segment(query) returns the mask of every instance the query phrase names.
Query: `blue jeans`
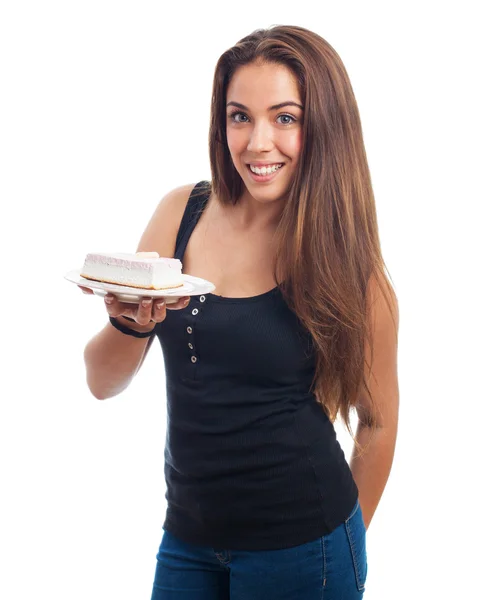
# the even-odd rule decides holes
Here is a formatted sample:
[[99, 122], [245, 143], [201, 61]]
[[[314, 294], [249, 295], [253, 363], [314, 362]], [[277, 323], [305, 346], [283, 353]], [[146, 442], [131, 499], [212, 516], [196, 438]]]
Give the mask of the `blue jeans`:
[[157, 562], [151, 600], [278, 600], [360, 600], [363, 596], [367, 573], [366, 530], [358, 500], [347, 520], [329, 534], [311, 542], [285, 549], [260, 551], [222, 550], [185, 543], [165, 530], [157, 557]]

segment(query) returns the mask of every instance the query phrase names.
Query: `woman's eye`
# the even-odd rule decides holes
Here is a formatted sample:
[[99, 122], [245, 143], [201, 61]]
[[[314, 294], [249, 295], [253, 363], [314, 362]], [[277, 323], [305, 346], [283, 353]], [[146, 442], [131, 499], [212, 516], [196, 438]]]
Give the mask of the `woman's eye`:
[[282, 119], [282, 118], [291, 119], [287, 122], [282, 122], [282, 124], [287, 125], [292, 124], [296, 119], [290, 115], [289, 115], [283, 114], [285, 115], [281, 115], [277, 118]]
[[237, 119], [236, 117], [238, 116], [242, 116], [246, 118], [246, 114], [245, 116], [244, 114], [239, 112], [236, 112], [229, 115], [233, 122], [240, 123], [243, 121]]

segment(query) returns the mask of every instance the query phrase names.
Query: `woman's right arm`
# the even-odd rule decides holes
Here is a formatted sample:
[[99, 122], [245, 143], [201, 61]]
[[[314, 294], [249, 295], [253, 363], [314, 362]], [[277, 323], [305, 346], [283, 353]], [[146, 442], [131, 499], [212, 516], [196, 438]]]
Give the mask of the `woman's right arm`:
[[[98, 399], [105, 399], [115, 396], [126, 389], [139, 370], [145, 358], [153, 338], [137, 338], [120, 332], [107, 322], [104, 328], [93, 337], [87, 344], [84, 351], [84, 358], [87, 376], [87, 384], [92, 394]], [[195, 184], [189, 184], [177, 188], [168, 193], [160, 202], [141, 238], [137, 251], [155, 251], [165, 257], [173, 257], [175, 252], [175, 243], [179, 227], [189, 196]], [[108, 294], [107, 299], [111, 299], [112, 303], [105, 303], [108, 316], [115, 316], [119, 322], [131, 329], [138, 331], [150, 331], [159, 322], [165, 320], [166, 310], [178, 310], [186, 307], [186, 298], [181, 298], [177, 303], [156, 307], [161, 300], [156, 300], [147, 306], [125, 304], [120, 302], [113, 296]], [[135, 323], [124, 319], [121, 314], [135, 319]], [[87, 288], [81, 288], [86, 293], [93, 293]], [[150, 324], [150, 318], [155, 322]]]

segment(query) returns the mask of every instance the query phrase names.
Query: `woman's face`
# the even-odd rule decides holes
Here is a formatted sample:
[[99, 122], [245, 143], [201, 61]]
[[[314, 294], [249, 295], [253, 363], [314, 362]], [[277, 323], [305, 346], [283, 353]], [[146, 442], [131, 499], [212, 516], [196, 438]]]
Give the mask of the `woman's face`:
[[[298, 85], [294, 74], [284, 66], [275, 64], [258, 64], [253, 63], [240, 67], [234, 74], [227, 89], [226, 106], [226, 129], [228, 145], [233, 163], [251, 196], [259, 202], [270, 202], [284, 197], [298, 161], [300, 151], [303, 111]], [[251, 170], [251, 166], [266, 170], [266, 174], [254, 174]], [[277, 171], [277, 165], [282, 165]]]

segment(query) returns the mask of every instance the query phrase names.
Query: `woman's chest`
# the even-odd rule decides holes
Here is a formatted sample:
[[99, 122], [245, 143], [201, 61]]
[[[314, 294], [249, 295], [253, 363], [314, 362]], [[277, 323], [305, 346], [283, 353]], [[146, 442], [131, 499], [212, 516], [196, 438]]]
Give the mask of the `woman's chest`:
[[163, 348], [168, 369], [173, 377], [181, 375], [183, 379], [202, 380], [207, 378], [219, 380], [241, 378], [246, 381], [265, 381], [289, 385], [303, 379], [306, 372], [310, 372], [314, 365], [311, 339], [296, 317], [288, 308], [279, 290], [275, 288], [261, 295], [250, 298], [222, 298], [212, 294], [193, 297], [187, 309], [169, 312], [159, 331], [159, 338]]
[[270, 290], [276, 286], [274, 274], [274, 253], [271, 234], [261, 232], [257, 233], [231, 231], [226, 228], [204, 223], [202, 219], [191, 235], [182, 259], [184, 273], [211, 281], [216, 287], [214, 294], [225, 297], [238, 298], [257, 296]]

